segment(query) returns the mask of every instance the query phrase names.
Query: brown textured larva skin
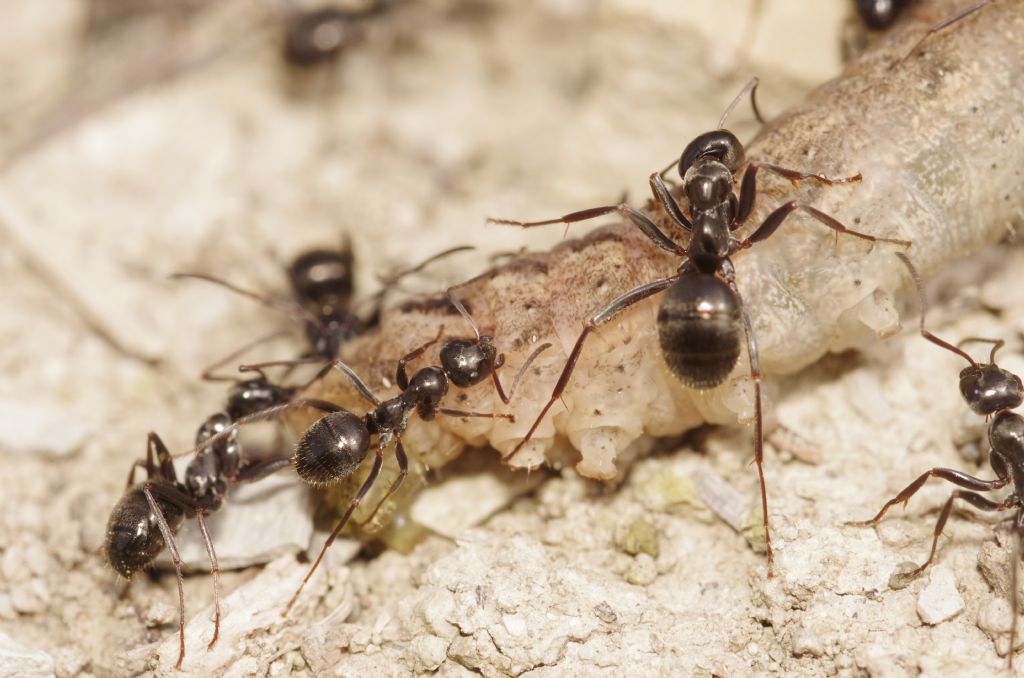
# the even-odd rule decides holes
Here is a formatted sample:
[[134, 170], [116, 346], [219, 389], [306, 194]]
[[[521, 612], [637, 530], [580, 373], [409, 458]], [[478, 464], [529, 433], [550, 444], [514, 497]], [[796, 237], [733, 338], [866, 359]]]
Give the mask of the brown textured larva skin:
[[[885, 237], [913, 240], [910, 254], [925, 276], [997, 240], [1021, 218], [1024, 196], [1024, 1], [999, 0], [925, 43], [922, 50], [891, 70], [935, 19], [955, 14], [962, 2], [942, 0], [920, 4], [837, 79], [812, 92], [806, 102], [771, 121], [746, 148], [750, 158], [835, 177], [863, 173], [863, 182], [825, 188], [807, 183], [795, 187], [761, 172], [755, 213], [741, 233], [745, 234], [773, 208], [793, 197], [807, 201], [854, 229]], [[511, 450], [548, 398], [568, 353], [589, 316], [626, 290], [674, 272], [678, 259], [656, 248], [633, 227], [618, 223], [541, 253], [521, 256], [474, 279], [458, 292], [479, 324], [507, 357], [501, 373], [507, 383], [539, 342], [553, 342], [524, 379], [510, 406], [504, 408], [487, 381], [465, 391], [453, 389], [446, 403], [461, 409], [514, 412], [517, 421], [439, 418], [429, 424], [414, 422], [405, 438], [407, 448], [432, 467], [445, 463], [467, 443]], [[734, 257], [739, 285], [752, 316], [764, 374], [770, 387], [771, 375], [799, 370], [828, 351], [865, 346], [899, 327], [889, 298], [904, 287], [901, 264], [885, 247], [835, 235], [819, 224], [794, 215], [773, 237]], [[622, 313], [590, 337], [570, 384], [529, 443], [509, 463], [516, 468], [543, 464], [558, 434], [579, 451], [578, 472], [605, 480], [616, 476], [615, 457], [643, 435], [676, 435], [705, 421], [720, 423], [750, 419], [752, 409], [745, 349], [731, 378], [714, 390], [701, 392], [683, 387], [669, 371], [659, 350], [655, 321], [661, 294]], [[345, 347], [342, 357], [384, 396], [398, 357], [446, 327], [446, 335], [465, 336], [465, 329], [454, 310], [439, 300], [387, 311], [379, 329]], [[342, 379], [333, 377], [319, 388], [318, 395], [364, 410]], [[683, 244], [686, 238], [658, 212], [651, 213]], [[511, 218], [545, 218], [525, 205]], [[427, 353], [423, 364], [436, 360], [436, 351]], [[565, 205], [566, 212], [590, 205]], [[688, 140], [674, 140], [680, 150]]]

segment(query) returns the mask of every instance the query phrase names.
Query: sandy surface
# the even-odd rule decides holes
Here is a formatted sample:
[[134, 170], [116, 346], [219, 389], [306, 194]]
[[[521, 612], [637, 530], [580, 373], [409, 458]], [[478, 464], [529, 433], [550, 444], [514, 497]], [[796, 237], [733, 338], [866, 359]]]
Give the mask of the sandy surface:
[[[558, 230], [533, 235], [482, 225], [486, 215], [554, 214], [645, 192], [646, 175], [710, 125], [752, 72], [761, 76], [763, 108], [778, 112], [837, 71], [841, 3], [769, 2], [756, 39], [741, 47], [748, 3], [692, 2], [686, 11], [642, 2], [405, 3], [381, 18], [336, 66], [297, 78], [279, 63], [278, 20], [268, 5], [228, 0], [167, 15], [151, 7], [86, 33], [82, 4], [66, 0], [39, 11], [34, 3], [10, 3], [6, 29], [0, 194], [3, 372], [0, 388], [0, 675], [122, 675], [175, 672], [177, 612], [173, 576], [138, 577], [128, 592], [98, 554], [110, 510], [151, 429], [178, 451], [190, 445], [198, 422], [220, 405], [223, 388], [198, 382], [200, 369], [251, 338], [291, 325], [271, 312], [205, 286], [168, 282], [171, 271], [205, 271], [269, 292], [285, 290], [280, 264], [309, 245], [331, 245], [350, 232], [359, 260], [360, 289], [373, 290], [376, 276], [455, 244], [480, 247], [405, 284], [409, 291], [435, 291], [480, 269], [489, 253], [545, 246], [562, 236]], [[1005, 666], [1009, 541], [991, 520], [953, 520], [931, 572], [905, 589], [889, 590], [888, 578], [900, 562], [924, 558], [936, 512], [949, 491], [935, 483], [876, 529], [849, 528], [929, 466], [948, 465], [990, 477], [971, 457], [984, 426], [960, 402], [955, 379], [962, 362], [906, 332], [870, 358], [844, 353], [774, 385], [776, 419], [790, 432], [773, 435], [767, 461], [777, 567], [772, 579], [745, 524], [757, 524], [747, 429], [716, 429], [682, 441], [662, 441], [612, 489], [565, 472], [512, 476], [483, 451], [432, 478], [412, 516], [437, 531], [408, 552], [360, 553], [352, 543], [337, 544], [297, 611], [285, 621], [276, 614], [307, 568], [290, 554], [307, 543], [312, 499], [289, 482], [237, 498], [214, 532], [220, 554], [273, 560], [273, 565], [223, 572], [223, 637], [210, 652], [212, 580], [201, 573], [185, 578], [189, 630], [185, 675], [471, 675], [740, 675], [757, 672], [809, 675], [975, 675]], [[945, 336], [992, 335], [1010, 340], [1001, 363], [1024, 372], [1018, 335], [1024, 328], [1020, 249], [1004, 246], [942, 290], [930, 324]], [[299, 351], [298, 332], [263, 351], [271, 358]], [[742, 106], [734, 126], [743, 138], [753, 128]]]

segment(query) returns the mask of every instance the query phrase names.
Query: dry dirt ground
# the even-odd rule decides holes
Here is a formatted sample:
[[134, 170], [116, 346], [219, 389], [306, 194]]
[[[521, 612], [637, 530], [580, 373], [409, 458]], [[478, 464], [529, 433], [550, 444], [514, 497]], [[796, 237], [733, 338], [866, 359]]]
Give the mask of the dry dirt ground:
[[[252, 338], [290, 325], [272, 312], [207, 286], [169, 282], [172, 271], [205, 271], [260, 290], [284, 291], [281, 263], [309, 245], [333, 245], [348, 233], [358, 254], [360, 289], [374, 290], [376, 275], [456, 244], [479, 247], [406, 284], [412, 290], [435, 291], [478, 270], [490, 253], [545, 246], [562, 236], [558, 229], [535, 235], [483, 225], [485, 215], [553, 214], [645, 193], [645, 176], [677, 155], [686, 141], [711, 126], [750, 74], [762, 76], [762, 107], [777, 112], [838, 71], [843, 2], [768, 1], [754, 39], [745, 36], [749, 3], [579, 0], [403, 2], [368, 25], [361, 39], [333, 66], [298, 75], [280, 63], [280, 20], [272, 4], [238, 0], [181, 4], [97, 2], [51, 0], [46, 3], [5, 2], [0, 197], [3, 369], [0, 385], [0, 676], [177, 674], [177, 609], [173, 576], [164, 569], [125, 588], [99, 555], [107, 518], [150, 429], [183, 451], [202, 418], [219, 407], [224, 388], [199, 382], [200, 368]], [[948, 488], [929, 486], [875, 530], [842, 526], [866, 516], [928, 466], [947, 465], [990, 476], [978, 457], [984, 422], [968, 413], [955, 388], [961, 362], [906, 331], [877, 355], [835, 355], [797, 376], [778, 381], [768, 468], [777, 553], [775, 577], [743, 533], [756, 492], [747, 430], [716, 429], [684, 441], [659, 442], [613, 489], [563, 472], [512, 476], [484, 449], [455, 469], [442, 469], [413, 509], [413, 520], [437, 528], [415, 547], [372, 555], [351, 542], [337, 544], [292, 617], [277, 614], [306, 569], [293, 552], [322, 543], [309, 529], [314, 500], [290, 477], [234, 500], [213, 531], [224, 565], [273, 560], [222, 574], [225, 618], [220, 641], [210, 652], [212, 580], [203, 573], [185, 578], [189, 649], [181, 675], [748, 675], [980, 675], [1005, 667], [1009, 541], [993, 519], [953, 519], [930, 574], [897, 591], [887, 585], [897, 564], [925, 557], [934, 519]], [[929, 324], [946, 336], [988, 335], [1007, 338], [1003, 364], [1022, 373], [1021, 249], [1005, 244], [944, 288]], [[268, 355], [298, 353], [298, 336], [265, 349]], [[741, 106], [734, 126], [743, 136], [753, 128]]]

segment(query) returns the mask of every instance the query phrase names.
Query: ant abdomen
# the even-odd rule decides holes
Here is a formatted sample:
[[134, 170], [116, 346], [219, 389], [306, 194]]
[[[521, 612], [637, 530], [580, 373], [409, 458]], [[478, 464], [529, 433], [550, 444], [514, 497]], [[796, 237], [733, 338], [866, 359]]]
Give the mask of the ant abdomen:
[[296, 472], [303, 481], [315, 486], [320, 486], [334, 482], [351, 474], [367, 456], [370, 442], [370, 433], [362, 418], [342, 409], [323, 416], [307, 429], [298, 442], [293, 460]]
[[[119, 575], [130, 579], [132, 575], [150, 564], [165, 547], [165, 542], [158, 525], [158, 518], [152, 510], [144, 493], [145, 484], [139, 484], [127, 491], [113, 509], [108, 523], [104, 547], [108, 562]], [[154, 498], [172, 532], [176, 531], [185, 519], [185, 512], [180, 506], [164, 500], [154, 494]]]
[[1018, 376], [993, 364], [970, 365], [961, 372], [959, 385], [961, 394], [971, 409], [977, 414], [986, 416], [1003, 409], [1012, 409], [1021, 405], [1024, 400], [1024, 385]]
[[686, 386], [698, 389], [708, 389], [720, 385], [734, 368], [738, 360], [741, 348], [741, 312], [738, 300], [727, 284], [713, 275], [693, 273], [669, 287], [660, 305], [657, 320], [659, 340], [666, 364], [677, 378]]

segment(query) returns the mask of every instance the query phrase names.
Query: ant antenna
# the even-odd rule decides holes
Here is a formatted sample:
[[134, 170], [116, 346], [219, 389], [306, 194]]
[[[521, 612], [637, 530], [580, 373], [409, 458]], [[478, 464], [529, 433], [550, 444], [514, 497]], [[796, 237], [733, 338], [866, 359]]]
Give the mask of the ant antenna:
[[753, 77], [739, 92], [726, 109], [718, 123], [718, 129], [724, 129], [725, 123], [729, 116], [741, 100], [749, 91], [751, 100], [751, 105], [756, 118], [760, 124], [765, 124], [765, 121], [761, 114], [756, 101], [756, 91], [759, 84], [759, 78]]
[[994, 339], [979, 337], [967, 337], [958, 342], [957, 346], [961, 347], [965, 344], [975, 342], [992, 344], [993, 346], [990, 355], [990, 364], [995, 364], [995, 355], [1005, 344], [1004, 339]]
[[[256, 339], [246, 344], [210, 365], [201, 373], [201, 378], [206, 381], [238, 381], [238, 377], [221, 374], [216, 374], [217, 370], [257, 346], [271, 341], [287, 334], [285, 330], [281, 330]], [[259, 369], [248, 370], [256, 372], [265, 379], [266, 375]]]
[[388, 276], [378, 276], [378, 281], [381, 285], [381, 288], [361, 301], [357, 303], [357, 307], [373, 302], [378, 310], [383, 306], [383, 297], [396, 286], [399, 281], [403, 278], [421, 271], [431, 264], [450, 255], [465, 251], [475, 250], [475, 246], [464, 245], [445, 250], [430, 257], [411, 267], [399, 271]]
[[216, 284], [242, 296], [252, 299], [266, 306], [280, 311], [296, 319], [310, 324], [322, 330], [325, 329], [322, 321], [313, 313], [298, 305], [242, 288], [219, 278], [210, 275], [199, 273], [174, 273], [168, 276], [172, 279], [196, 279]]
[[925, 318], [927, 310], [927, 304], [922, 281], [919, 273], [910, 260], [908, 256], [901, 252], [894, 253], [904, 264], [910, 273], [917, 291], [921, 308], [919, 327], [921, 335], [929, 341], [966, 359], [972, 367], [977, 367], [977, 363], [964, 350], [945, 341], [928, 331], [925, 327]]
[[541, 345], [528, 357], [526, 361], [518, 371], [512, 383], [508, 396], [509, 400], [511, 400], [522, 378], [528, 369], [540, 354], [552, 346], [551, 342], [546, 342]]
[[481, 341], [481, 333], [478, 326], [465, 307], [460, 300], [455, 297], [453, 293], [453, 288], [449, 288], [446, 293], [446, 296], [449, 301], [470, 325], [478, 342]]

